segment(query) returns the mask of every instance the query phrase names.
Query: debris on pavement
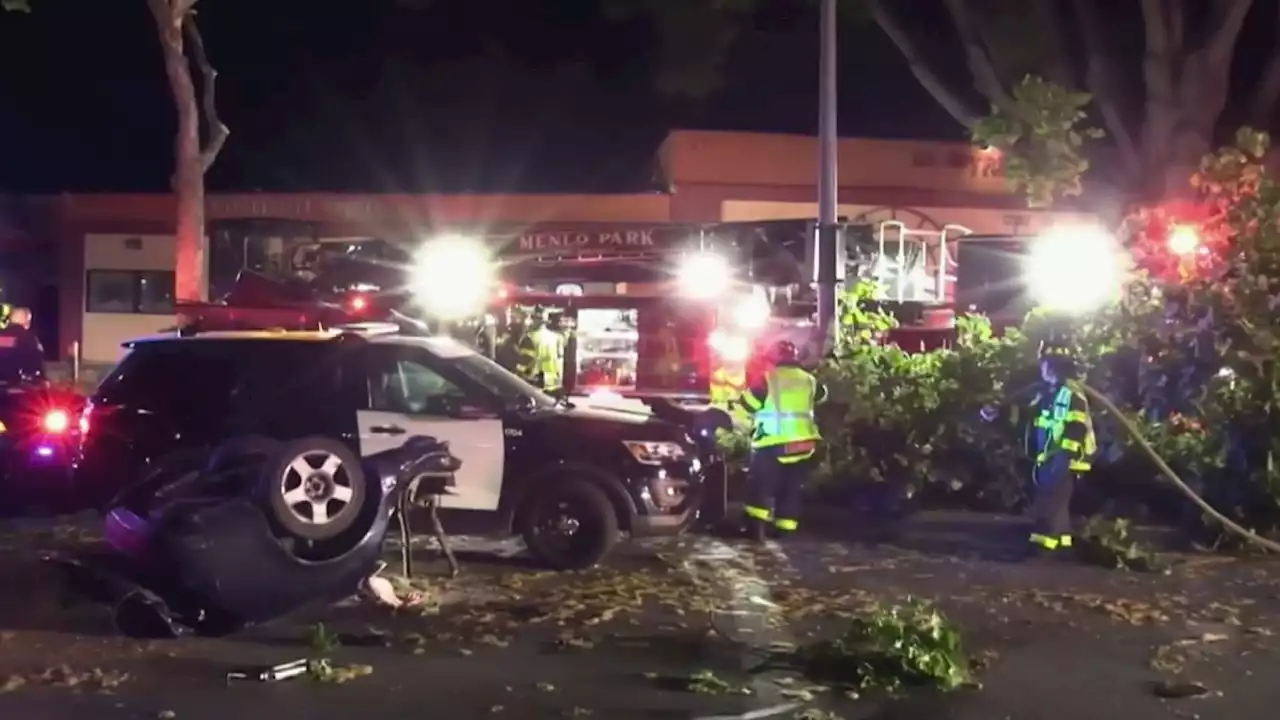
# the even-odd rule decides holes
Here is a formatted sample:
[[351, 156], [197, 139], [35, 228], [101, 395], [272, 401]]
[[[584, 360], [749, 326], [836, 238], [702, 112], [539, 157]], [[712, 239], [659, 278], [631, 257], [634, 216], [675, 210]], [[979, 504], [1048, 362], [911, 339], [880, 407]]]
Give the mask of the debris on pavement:
[[129, 674], [95, 667], [85, 670], [78, 670], [66, 665], [59, 665], [39, 672], [26, 674], [15, 674], [0, 678], [0, 694], [19, 690], [29, 687], [52, 687], [94, 690], [100, 692], [110, 692], [125, 682], [131, 679]]
[[251, 680], [261, 682], [273, 682], [300, 677], [308, 672], [311, 661], [305, 658], [266, 667], [237, 669], [227, 674], [227, 681], [240, 680]]

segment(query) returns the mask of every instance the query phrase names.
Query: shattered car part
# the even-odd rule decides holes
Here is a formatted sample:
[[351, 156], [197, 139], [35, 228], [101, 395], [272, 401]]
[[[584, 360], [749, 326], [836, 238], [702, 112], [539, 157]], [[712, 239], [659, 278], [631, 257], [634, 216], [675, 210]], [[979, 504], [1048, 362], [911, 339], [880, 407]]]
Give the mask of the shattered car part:
[[[226, 475], [204, 471], [197, 479], [183, 478], [184, 492], [148, 507], [115, 507], [107, 515], [104, 535], [112, 553], [64, 562], [74, 589], [112, 607], [121, 633], [150, 637], [178, 635], [188, 630], [210, 635], [230, 634], [244, 626], [266, 622], [313, 604], [337, 601], [356, 592], [377, 567], [393, 513], [401, 494], [413, 479], [457, 466], [457, 459], [439, 450], [445, 445], [431, 437], [414, 437], [398, 448], [366, 457], [359, 474], [365, 501], [351, 524], [338, 534], [318, 539], [299, 537], [271, 520], [271, 505], [256, 497], [261, 485], [228, 485]], [[280, 444], [283, 454], [298, 452], [298, 442]], [[276, 467], [269, 459], [259, 461], [263, 468]]]

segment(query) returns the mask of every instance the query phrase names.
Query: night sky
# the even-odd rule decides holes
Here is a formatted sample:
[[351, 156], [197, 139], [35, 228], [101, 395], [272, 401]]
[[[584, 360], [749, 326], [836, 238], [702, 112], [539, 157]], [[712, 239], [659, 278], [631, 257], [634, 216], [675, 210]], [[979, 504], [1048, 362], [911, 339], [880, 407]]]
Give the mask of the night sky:
[[[602, 16], [599, 0], [434, 0], [419, 10], [402, 1], [320, 2], [313, 0], [200, 0], [200, 21], [211, 58], [219, 69], [220, 110], [233, 135], [208, 178], [213, 190], [488, 191], [633, 191], [650, 189], [656, 145], [670, 127], [814, 133], [817, 78], [816, 3], [793, 0], [730, 61], [728, 88], [699, 102], [670, 100], [655, 91], [651, 70], [652, 31], [643, 20], [624, 25]], [[153, 22], [143, 0], [36, 0], [33, 15], [0, 14], [0, 192], [51, 191], [165, 190], [170, 172], [173, 112]], [[847, 135], [961, 137], [961, 131], [914, 82], [900, 57], [878, 30], [870, 24], [842, 29], [841, 131]]]

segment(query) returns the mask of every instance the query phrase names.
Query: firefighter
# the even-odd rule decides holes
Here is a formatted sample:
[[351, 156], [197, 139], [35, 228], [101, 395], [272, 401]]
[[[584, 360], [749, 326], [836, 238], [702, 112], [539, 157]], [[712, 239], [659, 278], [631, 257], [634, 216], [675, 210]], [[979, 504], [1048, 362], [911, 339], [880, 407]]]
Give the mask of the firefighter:
[[[1029, 448], [1034, 460], [1032, 518], [1029, 549], [1031, 556], [1043, 556], [1072, 546], [1073, 539], [1070, 512], [1070, 504], [1075, 487], [1082, 475], [1091, 469], [1091, 460], [1096, 451], [1096, 439], [1086, 396], [1069, 385], [1078, 372], [1075, 352], [1066, 342], [1054, 340], [1043, 343], [1040, 350], [1040, 378], [1042, 383], [1031, 404], [1034, 412], [1033, 424], [1029, 429]], [[982, 409], [982, 418], [989, 422], [997, 418], [997, 408], [989, 405]]]
[[546, 312], [541, 308], [535, 308], [527, 341], [521, 345], [521, 355], [522, 363], [528, 363], [530, 351], [533, 356], [533, 376], [539, 381], [535, 383], [545, 391], [555, 392], [561, 389], [563, 358], [563, 337], [548, 325]]
[[664, 389], [672, 389], [678, 385], [680, 372], [683, 362], [679, 341], [676, 335], [674, 322], [667, 320], [657, 332], [655, 338], [657, 349], [655, 356], [655, 365], [659, 382]]
[[30, 309], [23, 307], [10, 307], [6, 325], [0, 329], [0, 383], [20, 383], [43, 380], [44, 376], [44, 350], [38, 338], [30, 328], [32, 317]]
[[750, 417], [743, 407], [740, 401], [747, 389], [747, 373], [745, 363], [729, 362], [722, 359], [711, 373], [709, 390], [710, 398], [710, 405], [725, 411], [730, 415], [736, 425], [744, 425], [750, 421]]
[[740, 401], [753, 418], [754, 426], [745, 511], [747, 518], [749, 538], [762, 542], [770, 524], [779, 535], [797, 530], [804, 483], [821, 437], [814, 416], [815, 405], [825, 400], [827, 393], [825, 386], [799, 364], [797, 347], [786, 340], [777, 343], [772, 350], [772, 366], [746, 390]]

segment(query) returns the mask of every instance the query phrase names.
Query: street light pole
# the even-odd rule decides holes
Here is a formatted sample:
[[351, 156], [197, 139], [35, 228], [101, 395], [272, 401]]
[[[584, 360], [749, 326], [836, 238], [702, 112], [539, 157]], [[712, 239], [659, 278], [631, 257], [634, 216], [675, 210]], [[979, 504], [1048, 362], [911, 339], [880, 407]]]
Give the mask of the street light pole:
[[838, 151], [837, 102], [837, 0], [822, 0], [820, 20], [820, 43], [818, 220], [816, 243], [817, 318], [818, 342], [822, 356], [827, 355], [834, 346], [838, 328], [836, 322], [838, 281], [837, 262], [840, 229], [837, 224]]

